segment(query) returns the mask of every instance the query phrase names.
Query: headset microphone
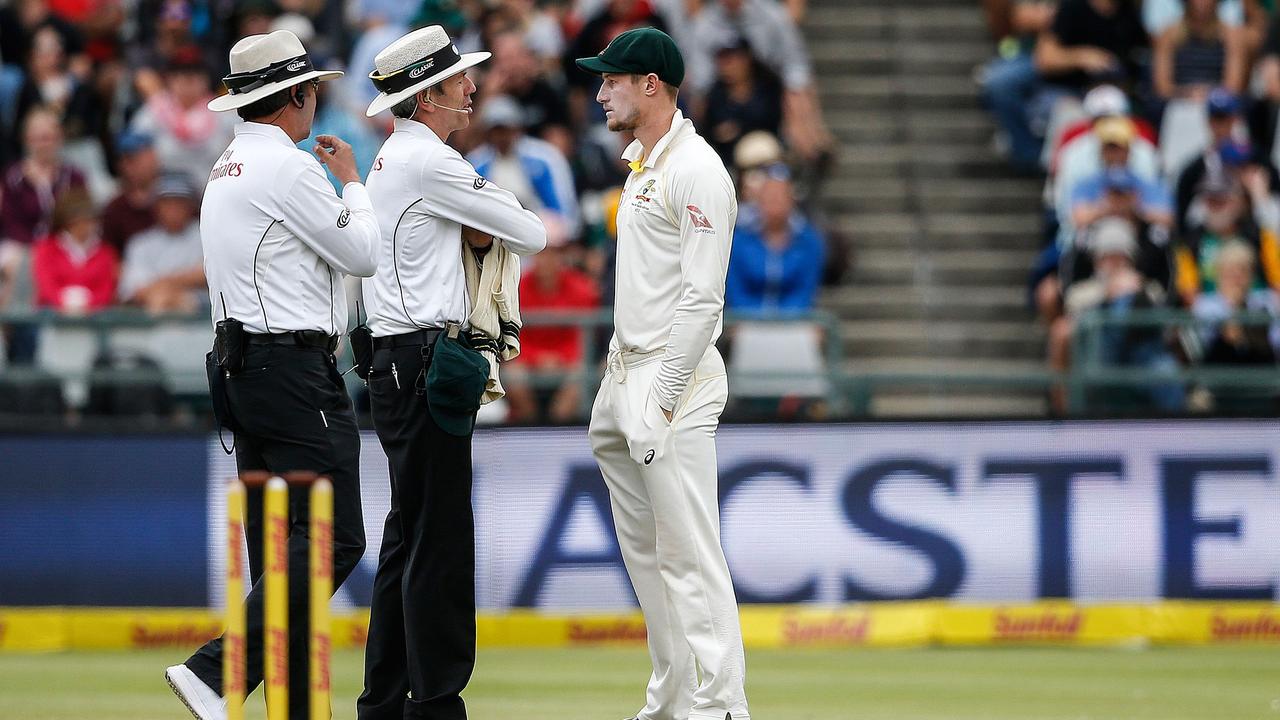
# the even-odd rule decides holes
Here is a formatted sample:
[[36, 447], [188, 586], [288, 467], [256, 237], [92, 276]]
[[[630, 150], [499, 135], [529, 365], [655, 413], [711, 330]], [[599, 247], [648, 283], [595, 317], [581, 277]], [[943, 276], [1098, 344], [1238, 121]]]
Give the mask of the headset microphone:
[[472, 114], [472, 109], [468, 108], [454, 108], [438, 104], [430, 99], [430, 89], [423, 93], [423, 98], [428, 103], [438, 108], [462, 114]]
[[463, 114], [472, 114], [472, 108], [454, 108], [438, 104], [428, 98], [426, 102], [438, 108], [447, 110]]

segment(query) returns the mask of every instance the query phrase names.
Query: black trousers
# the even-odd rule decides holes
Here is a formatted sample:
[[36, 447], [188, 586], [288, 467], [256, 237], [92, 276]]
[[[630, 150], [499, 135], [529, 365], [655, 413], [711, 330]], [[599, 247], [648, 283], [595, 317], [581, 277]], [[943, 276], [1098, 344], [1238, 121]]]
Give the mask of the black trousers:
[[412, 717], [434, 720], [463, 720], [467, 714], [460, 694], [469, 680], [475, 664], [475, 553], [472, 490], [471, 436], [459, 437], [443, 432], [430, 417], [426, 397], [417, 393], [425, 367], [420, 346], [376, 350], [368, 382], [374, 425], [390, 463], [392, 504], [385, 526], [373, 591], [366, 655], [365, 688], [357, 703], [359, 720], [399, 720]]
[[[334, 489], [334, 588], [340, 586], [364, 554], [365, 542], [358, 475], [360, 438], [345, 386], [335, 368], [332, 355], [320, 349], [277, 345], [248, 346], [243, 370], [226, 381], [228, 411], [240, 430], [234, 434], [238, 471], [266, 470], [276, 474], [297, 470], [310, 471], [331, 477]], [[309, 599], [309, 525], [308, 488], [290, 489], [288, 556], [289, 612], [289, 711], [292, 718], [308, 718]], [[263, 489], [251, 487], [247, 493], [246, 533], [251, 586], [247, 599], [247, 645], [246, 692], [252, 692], [263, 680], [264, 630]], [[185, 663], [208, 686], [222, 695], [222, 638], [216, 638], [197, 650]]]

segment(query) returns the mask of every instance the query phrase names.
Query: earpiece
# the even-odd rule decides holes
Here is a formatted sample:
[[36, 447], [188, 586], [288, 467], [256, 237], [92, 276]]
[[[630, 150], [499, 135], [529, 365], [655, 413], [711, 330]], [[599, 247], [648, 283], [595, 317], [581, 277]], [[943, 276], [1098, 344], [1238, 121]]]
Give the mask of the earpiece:
[[303, 108], [305, 104], [305, 95], [304, 84], [295, 85], [292, 101], [299, 109]]

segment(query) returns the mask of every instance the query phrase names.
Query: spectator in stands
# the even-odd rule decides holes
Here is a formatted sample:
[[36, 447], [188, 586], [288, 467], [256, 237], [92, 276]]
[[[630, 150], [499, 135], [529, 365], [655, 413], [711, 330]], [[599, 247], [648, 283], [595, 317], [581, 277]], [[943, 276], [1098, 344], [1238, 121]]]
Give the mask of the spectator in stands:
[[220, 114], [209, 110], [207, 104], [211, 97], [208, 72], [198, 49], [192, 46], [175, 52], [164, 74], [164, 88], [149, 98], [146, 104], [133, 118], [129, 129], [153, 137], [161, 168], [189, 173], [194, 183], [206, 183], [209, 171], [231, 140], [234, 121], [227, 113]]
[[541, 70], [546, 71], [558, 69], [566, 48], [566, 41], [558, 18], [546, 7], [539, 7], [537, 0], [499, 0], [502, 6], [514, 20], [517, 36]]
[[21, 157], [21, 124], [27, 108], [20, 108], [20, 98], [27, 81], [26, 66], [32, 54], [32, 43], [41, 29], [50, 28], [56, 31], [69, 65], [81, 68], [89, 64], [84, 52], [84, 35], [75, 25], [52, 13], [44, 0], [23, 0], [0, 7], [0, 61], [4, 62], [0, 70], [0, 167], [7, 166]]
[[1263, 154], [1271, 159], [1272, 164], [1280, 167], [1280, 143], [1275, 142], [1277, 137], [1277, 117], [1280, 117], [1280, 12], [1268, 19], [1268, 29], [1260, 50], [1256, 68], [1255, 79], [1259, 82], [1261, 93], [1254, 125], [1256, 139], [1263, 150]]
[[[134, 69], [134, 82], [143, 102], [164, 88], [163, 73], [179, 52], [184, 52], [191, 47], [200, 47], [206, 60], [212, 60], [215, 48], [204, 46], [196, 35], [193, 26], [195, 8], [190, 0], [139, 0], [137, 35], [126, 51], [126, 58], [130, 67]], [[201, 8], [207, 13], [214, 8]]]
[[[521, 352], [517, 359], [504, 367], [504, 378], [510, 410], [510, 421], [531, 422], [540, 418], [539, 405], [546, 404], [545, 418], [554, 423], [568, 423], [580, 417], [581, 394], [580, 379], [573, 374], [581, 371], [585, 360], [583, 344], [584, 330], [576, 326], [542, 326], [526, 325], [521, 332]], [[568, 263], [568, 246], [563, 237], [549, 234], [547, 248], [535, 258], [533, 268], [521, 279], [519, 291], [522, 314], [540, 311], [582, 311], [596, 309], [600, 303], [599, 289], [590, 277]], [[564, 374], [557, 386], [544, 393], [532, 386], [530, 372]]]
[[1058, 95], [1045, 136], [1052, 145], [1062, 126], [1071, 121], [1079, 112], [1076, 99], [1082, 96], [1087, 88], [1100, 82], [1130, 82], [1139, 77], [1137, 51], [1147, 45], [1148, 41], [1138, 15], [1137, 3], [1130, 0], [1062, 0], [1049, 29], [1038, 37], [1035, 54], [1035, 64], [1041, 75]]
[[514, 194], [523, 206], [534, 211], [547, 222], [549, 215], [569, 238], [575, 238], [580, 230], [579, 208], [571, 171], [567, 161], [555, 146], [545, 141], [527, 136], [524, 131], [525, 119], [523, 108], [509, 96], [500, 95], [488, 99], [481, 110], [481, 125], [485, 128], [486, 142], [468, 157], [478, 173]]
[[1232, 319], [1237, 313], [1248, 312], [1265, 314], [1272, 317], [1280, 317], [1280, 297], [1272, 288], [1256, 286], [1256, 255], [1252, 246], [1238, 240], [1229, 240], [1222, 246], [1215, 259], [1217, 283], [1215, 289], [1197, 297], [1192, 309], [1200, 324], [1199, 328], [1204, 362], [1216, 364], [1275, 364], [1280, 346], [1280, 323], [1243, 324]]
[[[1172, 203], [1162, 185], [1144, 182], [1125, 167], [1116, 167], [1095, 178], [1088, 179], [1077, 189], [1073, 216], [1076, 227], [1087, 233], [1096, 222], [1104, 218], [1120, 217], [1138, 228], [1138, 250], [1134, 259], [1140, 273], [1166, 288], [1171, 284], [1172, 270], [1169, 249]], [[1088, 245], [1082, 243], [1079, 234], [1065, 260], [1065, 268], [1071, 281], [1090, 274]]]
[[54, 27], [46, 25], [37, 30], [32, 38], [24, 83], [18, 98], [17, 115], [23, 118], [33, 107], [42, 106], [56, 113], [59, 117], [65, 138], [79, 138], [91, 133], [95, 125], [95, 119], [100, 110], [96, 103], [96, 99], [84, 76], [73, 72], [60, 34]]
[[1190, 219], [1188, 213], [1195, 195], [1206, 175], [1212, 169], [1234, 168], [1250, 164], [1251, 151], [1247, 142], [1247, 129], [1243, 122], [1241, 97], [1223, 88], [1211, 90], [1206, 100], [1209, 136], [1205, 149], [1176, 176], [1176, 201], [1177, 213], [1175, 220], [1179, 233], [1186, 230]]
[[46, 108], [34, 108], [25, 118], [23, 128], [24, 159], [10, 167], [5, 175], [0, 217], [0, 238], [28, 246], [48, 233], [54, 204], [57, 198], [71, 189], [85, 189], [85, 177], [79, 169], [64, 162], [62, 157], [63, 135], [58, 114]]
[[1259, 288], [1280, 288], [1280, 228], [1266, 173], [1260, 168], [1254, 168], [1243, 173], [1243, 182], [1226, 170], [1215, 170], [1204, 177], [1196, 195], [1194, 214], [1201, 220], [1182, 235], [1175, 252], [1177, 290], [1184, 304], [1191, 308], [1201, 294], [1216, 291], [1219, 279], [1216, 274], [1222, 250], [1231, 243], [1242, 244], [1250, 250], [1254, 258], [1261, 258], [1260, 272], [1251, 282]]
[[[1051, 175], [1057, 171], [1061, 164], [1070, 160], [1063, 157], [1082, 152], [1078, 142], [1092, 138], [1094, 125], [1100, 120], [1107, 117], [1127, 118], [1134, 124], [1135, 136], [1131, 148], [1131, 153], [1141, 147], [1151, 149], [1149, 176], [1155, 178], [1158, 172], [1154, 148], [1158, 137], [1155, 129], [1146, 119], [1132, 115], [1130, 102], [1124, 92], [1114, 85], [1104, 84], [1092, 88], [1084, 97], [1083, 106], [1086, 117], [1065, 126], [1057, 140], [1057, 145], [1052, 150], [1049, 166]], [[1096, 143], [1088, 154], [1093, 156], [1093, 167], [1097, 167], [1097, 148]], [[1148, 166], [1144, 163], [1142, 167], [1145, 175]]]
[[1128, 98], [1115, 86], [1103, 85], [1092, 89], [1085, 97], [1084, 107], [1089, 119], [1065, 127], [1058, 150], [1050, 165], [1049, 194], [1054, 200], [1054, 217], [1058, 224], [1057, 236], [1059, 244], [1068, 244], [1075, 229], [1071, 219], [1072, 193], [1084, 179], [1100, 174], [1104, 170], [1103, 134], [1109, 143], [1126, 147], [1127, 167], [1146, 182], [1159, 182], [1159, 162], [1154, 129], [1147, 122], [1131, 117]]
[[1135, 137], [1134, 124], [1126, 118], [1107, 118], [1095, 124], [1094, 133], [1100, 145], [1099, 158], [1102, 166], [1095, 174], [1080, 179], [1070, 190], [1071, 222], [1075, 228], [1084, 228], [1103, 216], [1118, 215], [1168, 229], [1172, 223], [1172, 201], [1167, 191], [1159, 181], [1138, 174], [1130, 168], [1131, 147]]
[[[749, 46], [752, 54], [781, 80], [783, 91], [784, 134], [791, 150], [807, 163], [820, 163], [834, 142], [824, 122], [814, 82], [811, 62], [800, 31], [783, 6], [774, 0], [708, 0], [689, 22], [683, 48], [687, 69], [686, 82], [697, 97], [705, 97], [715, 80], [715, 52], [720, 48], [733, 43], [735, 34], [742, 36]], [[703, 115], [701, 108], [695, 107], [694, 117]]]
[[755, 205], [744, 207], [739, 216], [726, 279], [726, 307], [735, 311], [774, 313], [782, 312], [804, 313], [813, 309], [824, 266], [825, 241], [821, 232], [806, 218], [796, 210], [790, 175], [785, 165], [778, 164], [769, 168], [759, 188]]
[[734, 37], [716, 52], [716, 80], [708, 92], [702, 124], [707, 130], [708, 139], [727, 166], [732, 166], [734, 148], [742, 137], [753, 131], [765, 131], [775, 136], [780, 132], [782, 117], [781, 87], [773, 76], [763, 70], [753, 56], [745, 39], [741, 36]]
[[197, 218], [199, 193], [185, 173], [170, 173], [160, 178], [156, 185], [155, 217], [156, 225], [133, 238], [125, 253], [118, 294], [121, 302], [142, 307], [152, 314], [192, 312], [207, 304], [207, 288], [203, 266], [203, 254]]
[[[1269, 24], [1271, 9], [1262, 7], [1258, 0], [1217, 0], [1216, 5], [1216, 19], [1223, 26], [1238, 34], [1244, 39], [1247, 52], [1252, 57], [1261, 45]], [[1143, 0], [1142, 5], [1143, 24], [1149, 36], [1154, 39], [1184, 20], [1186, 0]]]
[[154, 224], [155, 183], [159, 173], [159, 165], [152, 138], [142, 134], [126, 132], [116, 142], [120, 180], [119, 194], [108, 203], [102, 211], [103, 239], [123, 256], [129, 239]]
[[1243, 92], [1245, 86], [1248, 59], [1244, 34], [1238, 26], [1232, 27], [1219, 20], [1217, 0], [1186, 0], [1184, 16], [1153, 38], [1153, 84], [1157, 97], [1166, 102], [1175, 98], [1188, 98], [1203, 102], [1213, 87], [1221, 87], [1233, 93]]
[[1137, 5], [1129, 0], [1062, 0], [1051, 25], [1038, 39], [1035, 58], [1037, 69], [1049, 82], [1081, 95], [1087, 87], [1104, 78], [1125, 78], [1132, 80], [1138, 77], [1136, 51], [1148, 45], [1148, 38], [1139, 19]]
[[998, 145], [1006, 148], [1014, 167], [1027, 172], [1037, 171], [1043, 139], [1036, 133], [1031, 110], [1044, 87], [1034, 63], [1035, 38], [1050, 27], [1057, 4], [1056, 0], [984, 0], [990, 29], [998, 43], [998, 56], [983, 67], [979, 76], [984, 102], [994, 115], [1001, 128]]
[[485, 96], [508, 95], [522, 107], [528, 134], [553, 143], [566, 158], [573, 154], [575, 142], [570, 129], [570, 121], [565, 94], [546, 79], [545, 70], [526, 43], [526, 36], [514, 31], [508, 31], [495, 36], [493, 45], [489, 46], [493, 56], [482, 85]]
[[120, 260], [115, 250], [101, 240], [99, 221], [88, 192], [76, 188], [63, 194], [55, 204], [53, 215], [53, 233], [35, 244], [32, 256], [32, 271], [35, 285], [37, 306], [52, 308], [72, 314], [101, 309], [111, 305], [115, 299]]
[[[1155, 375], [1176, 373], [1176, 362], [1164, 345], [1161, 333], [1148, 328], [1127, 326], [1123, 321], [1130, 311], [1157, 307], [1163, 304], [1164, 294], [1159, 284], [1143, 276], [1135, 265], [1139, 248], [1133, 222], [1119, 217], [1109, 217], [1100, 221], [1091, 229], [1089, 245], [1094, 271], [1091, 277], [1074, 283], [1068, 287], [1065, 300], [1066, 314], [1053, 322], [1049, 334], [1049, 362], [1051, 369], [1064, 373], [1070, 366], [1072, 338], [1078, 321], [1086, 312], [1097, 311], [1122, 322], [1106, 324], [1100, 332], [1100, 357], [1104, 365], [1142, 368]], [[1169, 382], [1144, 387], [1133, 400], [1141, 407], [1152, 406], [1162, 411], [1173, 412], [1182, 408], [1184, 393], [1179, 385]], [[1056, 412], [1063, 412], [1067, 408], [1062, 388], [1055, 388], [1050, 399]], [[1115, 399], [1129, 394], [1108, 388], [1109, 404], [1115, 410]], [[1130, 411], [1138, 408], [1124, 407]]]

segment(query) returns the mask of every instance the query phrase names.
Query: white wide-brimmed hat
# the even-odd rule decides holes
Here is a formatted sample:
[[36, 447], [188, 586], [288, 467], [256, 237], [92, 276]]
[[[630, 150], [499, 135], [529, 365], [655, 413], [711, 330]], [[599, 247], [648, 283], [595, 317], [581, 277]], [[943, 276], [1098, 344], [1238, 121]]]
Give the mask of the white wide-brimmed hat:
[[380, 92], [367, 109], [367, 116], [372, 117], [423, 90], [451, 76], [489, 59], [491, 52], [481, 52], [460, 54], [442, 26], [432, 25], [409, 33], [399, 38], [375, 56], [375, 70], [369, 76], [374, 85]]
[[341, 71], [319, 70], [315, 69], [302, 43], [294, 33], [287, 30], [279, 30], [266, 34], [252, 35], [241, 39], [231, 48], [229, 57], [231, 73], [222, 79], [229, 93], [208, 102], [209, 109], [215, 111], [227, 111], [248, 105], [273, 93], [312, 79], [324, 81], [335, 79], [344, 75]]

